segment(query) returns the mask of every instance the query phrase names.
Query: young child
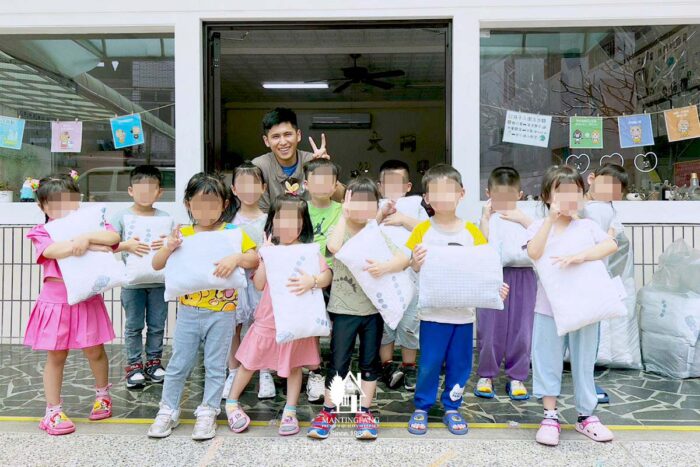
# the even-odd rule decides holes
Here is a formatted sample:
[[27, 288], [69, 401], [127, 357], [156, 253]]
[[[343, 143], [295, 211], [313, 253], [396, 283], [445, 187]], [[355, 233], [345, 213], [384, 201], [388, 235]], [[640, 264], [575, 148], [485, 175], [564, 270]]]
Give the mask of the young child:
[[[236, 290], [206, 290], [180, 297], [173, 344], [173, 352], [166, 371], [159, 411], [148, 432], [148, 437], [161, 438], [169, 436], [174, 428], [179, 424], [180, 404], [186, 380], [195, 364], [199, 345], [203, 344], [204, 354], [205, 380], [202, 404], [195, 411], [196, 421], [192, 435], [193, 440], [204, 440], [213, 438], [216, 433], [216, 418], [220, 410], [221, 394], [225, 380], [226, 361], [235, 326], [235, 313], [237, 302]], [[199, 173], [190, 178], [183, 199], [193, 224], [174, 229], [164, 245], [153, 258], [153, 266], [157, 271], [164, 268], [170, 256], [182, 243], [182, 237], [205, 232], [238, 228], [229, 223], [234, 216], [233, 193], [220, 177]], [[254, 243], [246, 233], [242, 232], [241, 253], [228, 254], [222, 247], [222, 259], [215, 265], [214, 276], [226, 278], [238, 267], [249, 269], [257, 267], [258, 261]]]
[[[465, 386], [471, 372], [472, 363], [474, 308], [457, 309], [419, 308], [421, 353], [414, 400], [415, 410], [409, 421], [408, 429], [411, 434], [425, 434], [427, 430], [427, 413], [436, 401], [441, 370], [445, 366], [445, 388], [441, 398], [445, 411], [443, 421], [452, 434], [465, 435], [468, 430], [467, 423], [459, 411]], [[456, 210], [465, 193], [460, 173], [449, 165], [439, 164], [427, 170], [422, 180], [425, 199], [434, 211], [432, 218], [419, 224], [412, 232], [406, 246], [413, 251], [412, 265], [415, 271], [419, 272], [431, 245], [449, 245], [468, 246], [486, 244], [486, 239], [476, 226], [459, 218], [456, 214]], [[504, 285], [500, 293], [504, 299], [508, 288]]]
[[[42, 224], [31, 229], [27, 235], [34, 245], [38, 264], [43, 267], [43, 286], [31, 313], [24, 338], [24, 344], [35, 350], [47, 351], [47, 359], [43, 376], [44, 390], [47, 403], [46, 412], [39, 426], [50, 435], [61, 435], [75, 432], [75, 425], [62, 410], [61, 390], [66, 360], [70, 349], [81, 349], [88, 360], [95, 379], [96, 396], [89, 416], [89, 420], [99, 420], [112, 416], [112, 404], [108, 382], [109, 362], [103, 345], [114, 338], [113, 328], [101, 294], [74, 305], [68, 305], [67, 292], [57, 260], [71, 256], [82, 256], [87, 250], [112, 251], [119, 242], [119, 236], [108, 223], [106, 229], [78, 236], [69, 241], [54, 242]], [[76, 181], [69, 175], [59, 174], [41, 179], [36, 194], [39, 207], [45, 214], [47, 223], [64, 217], [80, 207], [80, 192]]]
[[[594, 381], [594, 372], [598, 343], [598, 323], [592, 324], [558, 337], [549, 299], [538, 280], [532, 347], [533, 389], [536, 397], [543, 400], [544, 418], [536, 435], [536, 441], [545, 445], [556, 446], [559, 441], [560, 427], [556, 404], [561, 388], [564, 355], [568, 346], [570, 351], [576, 409], [579, 415], [574, 429], [596, 441], [611, 441], [614, 435], [593, 413], [598, 402]], [[549, 210], [547, 217], [532, 224], [528, 229], [527, 253], [533, 261], [549, 257], [562, 268], [588, 261], [602, 260], [617, 250], [616, 242], [594, 222], [588, 219], [579, 219], [577, 214], [583, 205], [584, 184], [581, 176], [575, 169], [565, 166], [556, 166], [549, 169], [543, 178], [541, 200]], [[555, 241], [578, 246], [579, 254], [553, 258], [550, 245]]]
[[[230, 427], [233, 432], [240, 433], [248, 427], [250, 419], [239, 405], [238, 399], [256, 370], [269, 368], [275, 370], [280, 377], [287, 378], [287, 402], [284, 409], [278, 433], [283, 436], [293, 435], [299, 432], [299, 424], [296, 414], [296, 408], [302, 384], [302, 367], [319, 365], [320, 359], [315, 338], [309, 337], [282, 344], [276, 342], [276, 331], [271, 297], [264, 264], [262, 258], [253, 279], [256, 287], [264, 292], [261, 301], [255, 312], [255, 320], [246, 334], [236, 355], [241, 364], [236, 375], [229, 397], [226, 402], [226, 410]], [[270, 245], [274, 242], [280, 245], [289, 245], [313, 242], [313, 229], [306, 202], [297, 196], [290, 194], [284, 194], [272, 202], [265, 226], [266, 245]], [[305, 274], [290, 279], [287, 285], [293, 293], [300, 295], [331, 284], [332, 272], [320, 254], [321, 273], [316, 276]]]
[[[381, 224], [382, 230], [396, 246], [404, 247], [412, 231], [419, 223], [428, 219], [428, 215], [423, 205], [421, 196], [406, 196], [412, 188], [408, 163], [398, 160], [387, 160], [380, 166], [378, 187], [383, 198], [380, 206], [383, 217]], [[403, 381], [404, 390], [415, 391], [417, 351], [419, 347], [419, 329], [420, 323], [417, 313], [417, 302], [418, 298], [417, 293], [413, 301], [407, 308], [395, 331], [385, 324], [383, 332], [380, 354], [382, 362], [382, 379], [388, 388], [397, 389]], [[398, 367], [393, 364], [394, 345], [401, 346], [402, 362]], [[411, 276], [417, 283], [417, 277], [411, 268]]]
[[498, 375], [501, 364], [505, 359], [505, 372], [509, 380], [505, 389], [511, 400], [525, 400], [530, 397], [523, 382], [529, 375], [533, 323], [537, 280], [530, 260], [522, 246], [532, 219], [517, 207], [517, 201], [522, 198], [519, 173], [511, 167], [498, 167], [490, 174], [486, 194], [489, 199], [483, 211], [480, 228], [489, 243], [501, 253], [504, 268], [503, 272], [504, 282], [510, 286], [509, 296], [505, 302], [503, 311], [477, 309], [477, 330], [479, 354], [479, 362], [477, 373], [480, 378], [473, 393], [478, 397], [493, 398], [495, 394], [492, 380]]
[[[326, 390], [324, 396], [324, 407], [312, 422], [307, 435], [312, 438], [323, 439], [328, 437], [337, 420], [336, 408], [330, 397], [330, 385], [335, 376], [345, 379], [349, 371], [356, 340], [359, 335], [359, 367], [361, 374], [361, 387], [360, 410], [355, 416], [355, 438], [360, 439], [377, 439], [377, 422], [369, 410], [376, 390], [376, 382], [381, 374], [381, 364], [379, 353], [384, 322], [377, 309], [363, 291], [350, 271], [341, 261], [335, 261], [334, 265], [330, 301], [328, 307], [329, 316], [333, 324], [331, 334], [331, 356], [326, 378]], [[343, 215], [328, 239], [328, 249], [334, 254], [353, 236], [359, 232], [371, 219], [376, 219], [380, 195], [376, 184], [369, 178], [362, 176], [352, 180], [348, 185], [343, 206]], [[381, 263], [371, 262], [366, 270], [376, 278], [388, 273], [403, 271], [410, 261], [386, 238], [387, 245], [396, 253], [394, 259]]]
[[[324, 256], [329, 267], [333, 267], [333, 257], [327, 248], [328, 237], [342, 216], [342, 205], [331, 199], [338, 187], [338, 166], [328, 159], [318, 158], [306, 163], [303, 168], [305, 180], [304, 185], [308, 198], [308, 209], [313, 228], [314, 240], [320, 247], [320, 252]], [[309, 369], [306, 391], [308, 401], [312, 403], [322, 403], [325, 390], [325, 380], [319, 367]], [[329, 298], [329, 290], [324, 288], [323, 292], [327, 305]]]
[[[232, 190], [238, 202], [238, 209], [232, 223], [242, 229], [258, 245], [263, 244], [263, 233], [267, 215], [259, 209], [259, 200], [266, 188], [266, 184], [261, 169], [249, 162], [244, 162], [233, 171]], [[239, 367], [240, 363], [235, 357], [241, 342], [241, 334], [243, 326], [249, 327], [252, 323], [255, 310], [261, 298], [261, 294], [255, 287], [252, 279], [254, 270], [247, 271], [248, 283], [246, 290], [238, 290], [238, 305], [236, 311], [236, 327], [229, 354], [228, 365], [229, 374], [226, 380], [222, 394], [222, 400], [227, 398]], [[270, 399], [275, 397], [276, 391], [273, 377], [268, 369], [261, 369], [259, 376], [258, 399]]]
[[[161, 363], [165, 325], [168, 312], [168, 306], [164, 299], [164, 283], [125, 285], [121, 290], [121, 302], [125, 312], [125, 350], [127, 359], [126, 374], [126, 388], [143, 388], [146, 382], [163, 383], [165, 371]], [[124, 215], [151, 216], [169, 216], [168, 212], [152, 207], [162, 194], [162, 174], [157, 168], [149, 165], [143, 165], [134, 168], [131, 172], [128, 193], [134, 200], [132, 206], [117, 213], [113, 218], [112, 223], [123, 240], [125, 236]], [[122, 241], [116, 251], [142, 256], [163, 246], [163, 238], [155, 240], [150, 244], [143, 242], [137, 236], [126, 241]], [[143, 331], [145, 323], [147, 327], [145, 349], [146, 363], [144, 368], [142, 357], [144, 352]]]

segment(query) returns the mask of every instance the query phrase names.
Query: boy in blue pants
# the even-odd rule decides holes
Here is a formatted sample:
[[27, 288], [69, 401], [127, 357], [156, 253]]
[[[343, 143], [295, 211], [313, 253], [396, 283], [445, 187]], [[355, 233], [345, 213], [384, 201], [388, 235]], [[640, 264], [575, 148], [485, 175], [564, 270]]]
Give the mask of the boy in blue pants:
[[[417, 311], [420, 321], [419, 339], [421, 352], [414, 400], [415, 410], [409, 421], [408, 431], [413, 434], [425, 434], [427, 430], [427, 413], [436, 401], [441, 370], [445, 365], [445, 389], [441, 398], [445, 411], [443, 421], [451, 433], [464, 436], [468, 430], [467, 423], [459, 411], [464, 390], [472, 369], [473, 327], [476, 311], [472, 308], [456, 309], [422, 308]], [[440, 164], [428, 170], [422, 180], [425, 199], [435, 212], [432, 218], [417, 225], [405, 245], [413, 251], [412, 266], [418, 273], [431, 246], [473, 246], [488, 243], [484, 236], [475, 225], [459, 218], [456, 214], [457, 206], [465, 194], [460, 173], [450, 165]], [[508, 286], [504, 284], [500, 295], [507, 295]]]

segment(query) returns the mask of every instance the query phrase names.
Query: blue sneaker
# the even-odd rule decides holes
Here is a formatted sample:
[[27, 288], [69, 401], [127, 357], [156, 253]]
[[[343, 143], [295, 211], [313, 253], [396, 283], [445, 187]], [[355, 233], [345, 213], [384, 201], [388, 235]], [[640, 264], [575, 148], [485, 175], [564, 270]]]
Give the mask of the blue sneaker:
[[316, 439], [325, 439], [329, 436], [337, 421], [337, 413], [328, 412], [325, 410], [321, 410], [311, 423], [311, 425], [307, 432], [308, 437]]
[[373, 440], [377, 438], [378, 432], [376, 420], [369, 411], [367, 412], [358, 412], [355, 416], [355, 426], [356, 424], [355, 435], [356, 439], [367, 440]]

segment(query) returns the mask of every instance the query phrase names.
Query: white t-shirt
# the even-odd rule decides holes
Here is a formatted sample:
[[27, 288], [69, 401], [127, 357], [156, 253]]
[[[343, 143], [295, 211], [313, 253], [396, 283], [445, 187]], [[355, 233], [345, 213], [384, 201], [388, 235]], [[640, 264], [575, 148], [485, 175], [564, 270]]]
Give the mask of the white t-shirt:
[[[573, 219], [563, 232], [556, 234], [551, 230], [543, 252], [543, 259], [559, 256], [578, 254], [592, 247], [601, 242], [611, 238], [597, 223], [589, 219]], [[535, 312], [544, 315], [553, 316], [551, 305], [549, 300], [540, 281], [538, 279]], [[524, 246], [536, 235], [544, 223], [544, 218], [534, 222], [527, 230], [527, 238]], [[590, 291], [582, 290], [581, 293], [590, 293]], [[575, 296], [570, 298], [574, 300]]]

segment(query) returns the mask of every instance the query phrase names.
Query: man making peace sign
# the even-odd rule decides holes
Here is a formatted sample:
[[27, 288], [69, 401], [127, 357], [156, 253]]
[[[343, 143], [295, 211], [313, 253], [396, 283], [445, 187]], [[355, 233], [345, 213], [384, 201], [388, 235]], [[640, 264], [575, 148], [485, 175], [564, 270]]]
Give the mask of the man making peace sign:
[[[326, 149], [326, 141], [325, 134], [322, 134], [321, 145], [317, 146], [311, 136], [309, 139], [313, 152], [309, 152], [297, 149], [302, 137], [301, 131], [298, 127], [296, 114], [290, 109], [278, 107], [266, 114], [263, 118], [263, 141], [271, 151], [256, 158], [251, 162], [262, 170], [267, 184], [267, 190], [260, 199], [260, 207], [265, 213], [269, 208], [271, 200], [285, 192], [285, 182], [290, 178], [295, 178], [303, 187], [304, 175], [303, 166], [308, 162], [317, 158], [331, 159]], [[344, 186], [339, 182], [332, 197], [334, 200], [341, 201], [344, 193]]]

